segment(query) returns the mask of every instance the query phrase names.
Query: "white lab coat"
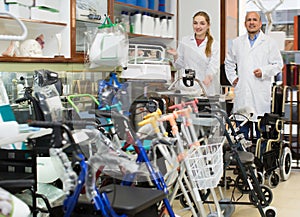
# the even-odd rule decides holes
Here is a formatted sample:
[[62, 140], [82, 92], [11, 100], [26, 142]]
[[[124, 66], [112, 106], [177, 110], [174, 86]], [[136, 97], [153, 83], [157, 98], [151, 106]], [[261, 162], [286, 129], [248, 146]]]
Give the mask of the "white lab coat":
[[[190, 69], [195, 70], [196, 78], [203, 81], [207, 75], [211, 75], [213, 79], [211, 84], [208, 86], [203, 85], [206, 90], [207, 95], [215, 95], [220, 93], [220, 80], [219, 76], [220, 70], [220, 59], [219, 44], [214, 40], [212, 47], [212, 53], [211, 57], [206, 57], [205, 50], [207, 42], [207, 36], [198, 48], [197, 44], [193, 34], [192, 36], [184, 36], [179, 44], [177, 51], [178, 55], [178, 59], [174, 62], [174, 66], [180, 71], [180, 75], [183, 75], [185, 69]], [[196, 81], [193, 88], [200, 88]], [[184, 84], [181, 82], [180, 87]]]
[[[277, 74], [282, 71], [283, 66], [283, 62], [281, 54], [274, 40], [261, 31], [253, 46], [251, 48], [247, 33], [233, 40], [231, 48], [229, 50], [225, 59], [225, 69], [226, 75], [231, 85], [238, 76], [239, 80], [234, 90], [235, 97], [234, 100], [233, 112], [235, 112], [246, 109], [250, 109], [253, 114], [253, 120], [256, 121], [257, 117], [270, 112], [271, 102], [271, 96], [272, 78]], [[260, 78], [255, 77], [253, 71], [258, 68], [260, 68], [262, 72], [262, 77]]]

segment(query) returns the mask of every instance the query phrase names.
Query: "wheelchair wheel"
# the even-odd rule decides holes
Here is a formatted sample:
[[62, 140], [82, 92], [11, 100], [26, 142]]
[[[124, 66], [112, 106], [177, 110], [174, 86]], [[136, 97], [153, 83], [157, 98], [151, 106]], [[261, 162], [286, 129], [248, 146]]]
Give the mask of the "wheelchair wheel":
[[[184, 195], [182, 194], [181, 194], [178, 199], [179, 199], [180, 203], [184, 208], [188, 208], [189, 206]], [[202, 201], [208, 200], [207, 199], [210, 194], [210, 189], [207, 189], [207, 191], [205, 193], [200, 190], [199, 191], [200, 196]], [[192, 194], [191, 196], [190, 192], [188, 192], [188, 195], [192, 202], [193, 204]], [[196, 207], [193, 203], [194, 207], [195, 209]]]
[[[273, 194], [270, 188], [264, 185], [260, 185], [260, 186], [264, 199], [259, 197], [259, 196], [256, 191], [255, 193], [258, 197], [258, 201], [262, 207], [266, 207], [270, 205], [272, 202], [273, 198]], [[250, 193], [249, 198], [250, 202], [254, 204], [255, 206], [255, 202], [253, 197]], [[258, 190], [257, 188], [256, 190]], [[265, 198], [265, 202], [264, 200]]]
[[[186, 208], [190, 207], [189, 206], [186, 199], [184, 195], [182, 195], [184, 194], [180, 195], [178, 199], [179, 199], [179, 201], [182, 206], [182, 207]], [[191, 200], [193, 204], [194, 208], [196, 208], [196, 206], [195, 206], [190, 193], [188, 193], [188, 195]]]
[[291, 171], [292, 157], [292, 155], [291, 151], [289, 147], [284, 147], [280, 161], [280, 175], [283, 181], [285, 181], [289, 178]]
[[257, 172], [257, 178], [260, 184], [264, 184], [265, 182], [265, 178], [263, 173], [261, 172]]
[[[240, 174], [236, 177], [235, 184], [237, 188], [241, 193], [246, 194], [250, 193], [250, 189], [248, 185], [248, 183], [245, 183], [241, 174]], [[251, 176], [248, 175], [249, 178], [251, 183], [253, 183], [253, 178], [252, 180]]]
[[270, 186], [270, 188], [274, 188], [275, 187], [279, 184], [280, 180], [280, 177], [278, 173], [274, 171], [268, 176], [267, 181], [268, 179], [268, 186]]

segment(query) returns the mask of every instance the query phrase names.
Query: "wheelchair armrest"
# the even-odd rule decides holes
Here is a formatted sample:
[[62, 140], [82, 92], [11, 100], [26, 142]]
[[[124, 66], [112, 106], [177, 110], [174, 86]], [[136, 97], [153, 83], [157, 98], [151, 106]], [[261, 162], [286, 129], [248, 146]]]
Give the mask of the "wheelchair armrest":
[[31, 188], [35, 183], [36, 182], [32, 179], [21, 179], [17, 180], [0, 180], [0, 187], [2, 187], [6, 189], [7, 188]]

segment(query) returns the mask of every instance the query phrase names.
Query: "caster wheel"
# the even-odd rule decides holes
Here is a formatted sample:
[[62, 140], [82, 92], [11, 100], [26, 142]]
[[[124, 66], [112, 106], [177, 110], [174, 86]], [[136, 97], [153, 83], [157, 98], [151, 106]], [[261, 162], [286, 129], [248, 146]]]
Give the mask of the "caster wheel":
[[[273, 194], [270, 188], [264, 185], [262, 185], [260, 186], [262, 193], [262, 194], [264, 198], [260, 198], [258, 194], [257, 193], [256, 191], [255, 193], [258, 198], [258, 203], [260, 203], [262, 207], [266, 207], [272, 203], [273, 198]], [[249, 197], [250, 203], [251, 201], [254, 205], [255, 203], [255, 201], [252, 195], [250, 193]], [[253, 189], [257, 190], [259, 189], [255, 188]]]
[[283, 181], [285, 181], [289, 178], [291, 171], [292, 158], [292, 154], [290, 148], [288, 147], [284, 147], [280, 161], [280, 175]]
[[265, 214], [266, 217], [276, 217], [277, 215], [277, 211], [275, 207], [268, 206], [263, 209], [263, 210]]
[[274, 188], [278, 185], [280, 181], [280, 177], [278, 173], [274, 171], [268, 176], [268, 185], [270, 188]]
[[[179, 201], [182, 206], [182, 207], [187, 208], [189, 207], [189, 205], [184, 195], [182, 195], [184, 194], [180, 195], [178, 199], [179, 199]], [[189, 194], [190, 199], [191, 197], [191, 195]], [[194, 205], [193, 203], [193, 207], [196, 207]]]
[[[183, 194], [178, 197], [180, 203], [184, 208], [188, 208], [189, 206], [189, 205], [184, 195]], [[206, 201], [210, 193], [210, 189], [209, 189], [205, 192], [199, 191], [200, 196], [202, 201]], [[191, 200], [191, 201], [193, 204], [194, 208], [196, 208], [196, 207], [193, 202], [192, 198], [192, 194], [191, 196], [190, 192], [188, 192], [188, 195]]]
[[218, 213], [210, 213], [206, 216], [209, 217], [218, 217], [219, 216]]
[[257, 178], [260, 184], [263, 185], [265, 182], [265, 178], [263, 173], [261, 172], [257, 172]]

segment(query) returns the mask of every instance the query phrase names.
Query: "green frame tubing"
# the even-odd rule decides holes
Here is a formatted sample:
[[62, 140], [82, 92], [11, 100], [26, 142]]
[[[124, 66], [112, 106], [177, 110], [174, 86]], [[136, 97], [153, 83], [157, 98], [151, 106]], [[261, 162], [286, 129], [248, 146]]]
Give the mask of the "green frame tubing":
[[67, 100], [75, 110], [78, 114], [80, 112], [79, 108], [76, 106], [72, 99], [74, 98], [83, 97], [87, 97], [91, 98], [99, 107], [100, 104], [96, 98], [97, 97], [92, 96], [94, 95], [88, 94], [73, 94], [75, 95], [71, 95], [67, 96]]

